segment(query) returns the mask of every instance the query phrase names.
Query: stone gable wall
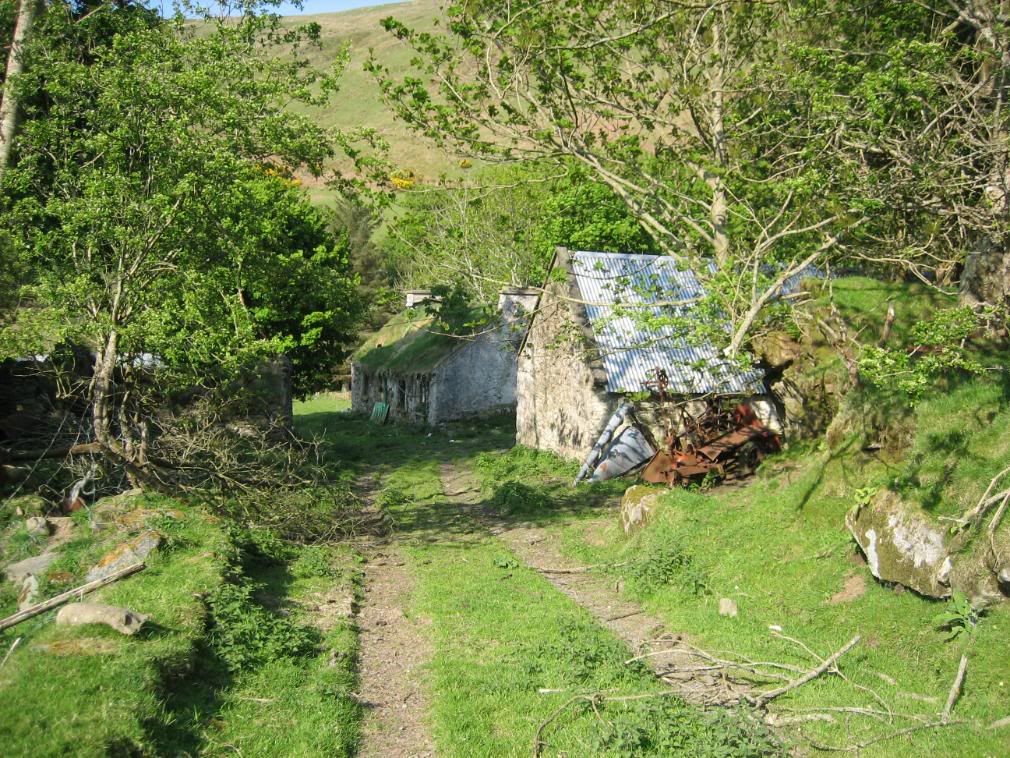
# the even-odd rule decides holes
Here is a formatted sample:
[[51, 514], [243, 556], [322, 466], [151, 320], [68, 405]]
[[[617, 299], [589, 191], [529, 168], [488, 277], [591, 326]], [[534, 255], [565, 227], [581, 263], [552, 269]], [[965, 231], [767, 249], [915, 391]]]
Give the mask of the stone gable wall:
[[546, 288], [519, 358], [517, 385], [517, 441], [524, 446], [551, 451], [570, 459], [582, 459], [595, 442], [621, 398], [606, 393], [604, 374], [597, 358], [591, 351], [586, 331], [588, 327], [577, 304], [564, 298], [572, 292], [568, 282], [550, 282]]

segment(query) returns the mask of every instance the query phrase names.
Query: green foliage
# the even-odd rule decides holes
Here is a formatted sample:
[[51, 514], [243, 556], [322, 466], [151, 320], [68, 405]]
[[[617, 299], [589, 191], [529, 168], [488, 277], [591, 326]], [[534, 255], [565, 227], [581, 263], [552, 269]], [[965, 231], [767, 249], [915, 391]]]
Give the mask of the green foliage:
[[44, 544], [44, 540], [31, 534], [26, 527], [22, 525], [13, 530], [6, 538], [3, 545], [3, 554], [5, 558], [15, 561], [23, 559], [39, 553]]
[[263, 666], [281, 658], [295, 658], [312, 654], [318, 643], [318, 635], [311, 628], [299, 625], [266, 609], [254, 600], [255, 585], [244, 582], [225, 582], [218, 587], [206, 598], [210, 613], [209, 644], [214, 652], [232, 672]]
[[[18, 83], [25, 105], [25, 120], [16, 146], [17, 162], [5, 175], [0, 214], [0, 236], [9, 241], [13, 266], [22, 273], [18, 295], [22, 307], [0, 337], [4, 356], [49, 351], [54, 343], [67, 342], [99, 349], [103, 361], [134, 367], [157, 356], [157, 380], [140, 383], [125, 370], [110, 379], [130, 387], [116, 393], [106, 380], [90, 385], [95, 400], [115, 394], [135, 402], [200, 385], [220, 385], [253, 369], [261, 359], [286, 351], [295, 365], [295, 391], [303, 393], [323, 385], [333, 367], [343, 359], [361, 310], [344, 238], [334, 235], [292, 176], [299, 170], [317, 174], [334, 151], [325, 130], [283, 109], [292, 103], [321, 104], [334, 90], [337, 71], [319, 72], [305, 65], [304, 50], [318, 36], [318, 27], [280, 29], [277, 19], [249, 6], [240, 18], [205, 23], [198, 34], [181, 17], [167, 22], [134, 6], [105, 5], [77, 21], [58, 2], [49, 8], [25, 56], [47, 63], [30, 67]], [[96, 417], [96, 435], [105, 436], [101, 414]]]
[[292, 576], [300, 579], [323, 578], [334, 578], [340, 576], [340, 571], [337, 567], [331, 549], [326, 546], [314, 545], [306, 545], [299, 550], [297, 559], [292, 563], [290, 569]]
[[593, 754], [606, 756], [681, 755], [704, 756], [712, 758], [745, 758], [780, 754], [780, 749], [774, 736], [766, 729], [745, 724], [745, 714], [719, 709], [705, 711], [700, 717], [679, 699], [667, 696], [646, 701], [631, 707], [616, 704], [604, 706], [600, 731], [592, 739]]
[[520, 564], [518, 562], [512, 555], [499, 555], [494, 558], [493, 563], [495, 567], [505, 570], [509, 570], [518, 568]]
[[891, 347], [865, 346], [859, 359], [860, 376], [869, 384], [881, 390], [903, 396], [912, 404], [919, 399], [938, 379], [954, 372], [964, 375], [977, 375], [986, 371], [976, 351], [969, 342], [973, 334], [977, 332], [988, 315], [964, 307], [940, 310], [929, 319], [918, 322], [912, 327], [906, 345]]
[[452, 335], [464, 335], [473, 334], [489, 324], [494, 314], [488, 307], [474, 307], [470, 302], [470, 295], [458, 282], [451, 285], [433, 284], [431, 288], [432, 298], [424, 303], [425, 310], [433, 317], [433, 326], [437, 329]]
[[630, 578], [638, 592], [647, 595], [660, 591], [667, 587], [672, 586], [696, 596], [711, 594], [708, 578], [682, 546], [671, 540], [661, 540], [649, 546], [640, 558], [619, 569]]
[[497, 511], [505, 515], [516, 516], [541, 514], [551, 509], [554, 505], [553, 499], [540, 488], [525, 484], [519, 481], [506, 481], [496, 488], [491, 502]]
[[401, 279], [411, 286], [435, 288], [441, 286], [462, 290], [461, 301], [494, 305], [501, 286], [541, 286], [556, 246], [617, 252], [654, 252], [655, 244], [620, 200], [608, 187], [593, 180], [585, 171], [571, 166], [530, 165], [486, 168], [464, 186], [426, 187], [399, 198], [404, 211], [391, 221], [391, 233], [385, 244], [386, 255]]
[[502, 482], [509, 480], [529, 483], [532, 478], [543, 476], [559, 476], [568, 481], [574, 477], [579, 467], [577, 463], [561, 459], [549, 452], [517, 445], [505, 452], [479, 453], [475, 458], [474, 466], [485, 481]]
[[984, 609], [975, 608], [962, 591], [954, 590], [946, 610], [934, 616], [933, 623], [937, 629], [948, 631], [949, 635], [945, 641], [952, 641], [966, 635], [970, 635], [974, 632], [984, 613]]

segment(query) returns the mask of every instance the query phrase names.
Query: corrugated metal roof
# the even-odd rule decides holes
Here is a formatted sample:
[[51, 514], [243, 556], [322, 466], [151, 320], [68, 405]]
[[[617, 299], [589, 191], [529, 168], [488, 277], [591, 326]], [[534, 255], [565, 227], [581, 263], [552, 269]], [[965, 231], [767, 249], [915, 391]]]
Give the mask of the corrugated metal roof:
[[[641, 315], [690, 315], [690, 306], [675, 307], [665, 304], [695, 298], [704, 293], [694, 272], [678, 268], [676, 260], [668, 256], [582, 252], [574, 252], [571, 259], [574, 273], [607, 375], [607, 389], [611, 392], [636, 392], [648, 389], [645, 383], [655, 381], [656, 369], [665, 369], [669, 378], [669, 391], [678, 394], [746, 394], [763, 392], [759, 370], [743, 370], [725, 360], [712, 344], [690, 345], [670, 325], [643, 325]], [[621, 314], [619, 306], [634, 306], [635, 317]]]

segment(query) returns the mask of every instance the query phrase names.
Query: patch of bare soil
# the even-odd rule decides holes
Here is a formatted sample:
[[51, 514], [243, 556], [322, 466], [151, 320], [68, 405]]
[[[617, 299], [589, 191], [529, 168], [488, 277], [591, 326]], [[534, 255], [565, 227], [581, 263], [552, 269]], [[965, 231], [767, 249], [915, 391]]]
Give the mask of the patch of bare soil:
[[[406, 562], [394, 535], [368, 548], [364, 569], [363, 596], [355, 618], [359, 634], [359, 700], [366, 709], [358, 755], [377, 758], [400, 758], [434, 756], [434, 748], [426, 721], [427, 701], [420, 670], [431, 657], [431, 645], [422, 620], [409, 618], [404, 612], [414, 585], [413, 578], [407, 569]], [[368, 502], [378, 485], [376, 480], [365, 481], [362, 495]]]
[[[492, 533], [504, 542], [530, 567], [539, 571], [554, 586], [588, 611], [600, 623], [628, 645], [635, 658], [639, 659], [686, 701], [702, 705], [736, 703], [749, 690], [748, 683], [731, 676], [724, 666], [705, 657], [705, 653], [692, 645], [683, 633], [669, 628], [658, 618], [647, 613], [637, 604], [621, 596], [621, 580], [574, 564], [563, 555], [556, 537], [543, 527], [510, 524], [493, 511], [482, 509], [480, 516]], [[449, 499], [469, 504], [481, 502], [479, 484], [471, 472], [459, 466], [444, 464], [441, 469], [443, 488]]]
[[837, 604], [852, 601], [862, 596], [866, 590], [866, 583], [862, 574], [852, 574], [846, 578], [843, 588], [832, 596], [828, 601], [831, 604]]
[[394, 544], [372, 555], [365, 566], [364, 599], [358, 614], [360, 699], [367, 709], [362, 732], [359, 755], [392, 758], [435, 755], [426, 722], [427, 707], [420, 669], [431, 657], [430, 643], [418, 620], [406, 617], [403, 610], [413, 587], [413, 579], [405, 567], [405, 561]]

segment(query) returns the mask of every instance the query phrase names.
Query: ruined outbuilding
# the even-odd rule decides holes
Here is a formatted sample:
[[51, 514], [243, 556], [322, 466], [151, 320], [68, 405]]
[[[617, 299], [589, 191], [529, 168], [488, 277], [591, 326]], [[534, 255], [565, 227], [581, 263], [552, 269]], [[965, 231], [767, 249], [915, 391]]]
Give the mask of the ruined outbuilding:
[[519, 444], [551, 451], [568, 458], [582, 458], [594, 444], [614, 412], [628, 399], [634, 400], [634, 419], [658, 449], [667, 436], [682, 431], [672, 427], [668, 409], [673, 402], [689, 416], [700, 418], [722, 397], [736, 403], [746, 402], [766, 426], [778, 432], [776, 416], [758, 369], [744, 369], [724, 359], [711, 343], [689, 344], [661, 320], [650, 326], [645, 314], [690, 316], [690, 303], [703, 293], [698, 277], [669, 256], [569, 251], [559, 247], [552, 262], [546, 284], [519, 355], [517, 421], [517, 437]]
[[507, 289], [500, 294], [496, 316], [490, 322], [461, 334], [451, 334], [438, 323], [426, 307], [425, 293], [409, 292], [406, 309], [393, 317], [363, 344], [352, 358], [352, 411], [370, 414], [377, 403], [387, 404], [389, 420], [434, 425], [455, 420], [513, 412], [516, 404], [516, 353], [537, 298], [535, 290]]

